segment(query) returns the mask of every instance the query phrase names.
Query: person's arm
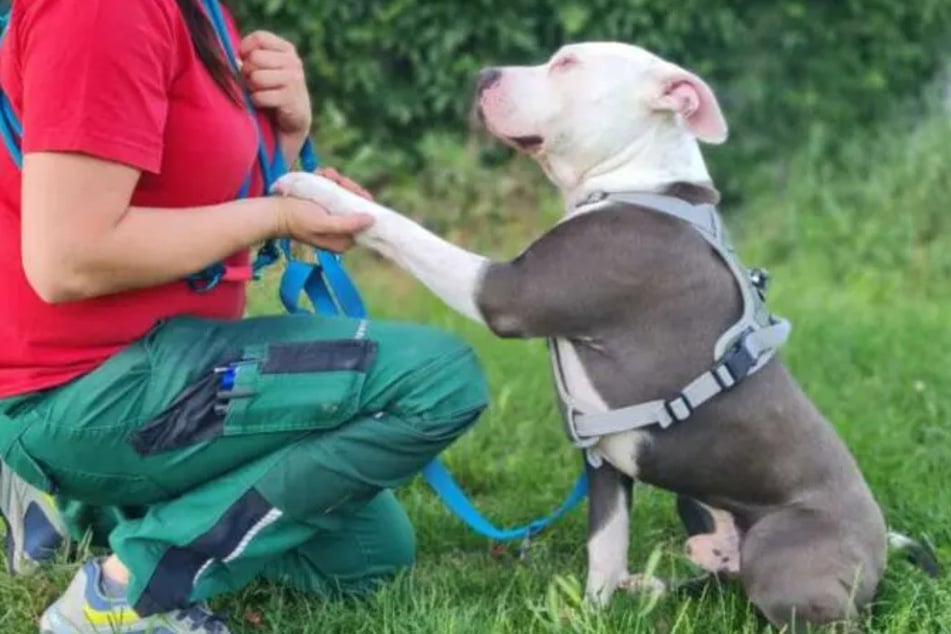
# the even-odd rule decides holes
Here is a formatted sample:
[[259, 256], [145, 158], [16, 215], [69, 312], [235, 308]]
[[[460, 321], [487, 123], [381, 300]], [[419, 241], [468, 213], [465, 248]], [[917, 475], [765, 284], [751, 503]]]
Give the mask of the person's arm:
[[23, 86], [22, 106], [24, 167], [22, 177], [22, 262], [28, 280], [41, 298], [55, 302], [88, 298], [171, 282], [272, 236], [288, 236], [310, 244], [338, 250], [350, 245], [349, 234], [367, 224], [365, 220], [349, 226], [339, 224], [315, 205], [303, 206], [274, 198], [243, 201], [205, 208], [165, 210], [130, 208], [133, 192], [142, 172], [158, 173], [162, 168], [170, 90], [180, 66], [180, 55], [189, 55], [193, 45], [174, 3], [122, 0], [96, 0], [96, 11], [75, 12], [76, 3], [57, 0], [33, 0], [22, 8], [10, 37], [17, 42]]
[[172, 282], [270, 237], [290, 236], [313, 245], [339, 251], [351, 246], [351, 234], [370, 224], [367, 218], [350, 219], [329, 216], [316, 204], [284, 197], [256, 198], [199, 208], [164, 210], [128, 206], [139, 175], [138, 169], [74, 153], [38, 152], [25, 156], [22, 191], [22, 262], [28, 281], [42, 300], [53, 303], [79, 300]]

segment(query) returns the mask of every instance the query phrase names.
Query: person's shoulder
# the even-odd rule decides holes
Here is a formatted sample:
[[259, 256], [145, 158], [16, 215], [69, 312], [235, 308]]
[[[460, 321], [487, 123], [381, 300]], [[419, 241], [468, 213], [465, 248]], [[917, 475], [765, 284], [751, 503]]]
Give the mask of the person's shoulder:
[[53, 41], [66, 42], [69, 46], [62, 47], [62, 54], [71, 54], [67, 51], [115, 49], [115, 54], [122, 56], [122, 50], [141, 50], [145, 47], [163, 51], [163, 55], [174, 56], [188, 36], [176, 0], [21, 0], [14, 4], [11, 25], [18, 48], [39, 44], [45, 48]]
[[130, 29], [134, 32], [150, 26], [173, 31], [180, 23], [179, 9], [176, 0], [20, 0], [12, 5], [12, 19], [26, 26], [32, 23], [46, 23], [47, 19], [62, 16], [70, 18], [66, 23], [85, 28], [114, 28], [121, 27]]
[[103, 10], [115, 10], [120, 11], [129, 10], [166, 11], [177, 11], [178, 5], [177, 0], [14, 0], [11, 4], [11, 10], [14, 14], [21, 10], [26, 12], [46, 10], [75, 9], [78, 16], [79, 13], [94, 14]]

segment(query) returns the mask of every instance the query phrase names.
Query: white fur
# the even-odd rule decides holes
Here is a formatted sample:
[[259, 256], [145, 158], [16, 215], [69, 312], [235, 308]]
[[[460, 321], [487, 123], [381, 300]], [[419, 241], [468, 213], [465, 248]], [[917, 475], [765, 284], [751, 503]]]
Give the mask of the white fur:
[[[534, 155], [552, 181], [562, 191], [570, 211], [572, 203], [595, 191], [654, 191], [661, 185], [672, 181], [707, 182], [711, 180], [696, 138], [688, 132], [682, 117], [653, 107], [669, 79], [687, 72], [639, 47], [611, 42], [570, 44], [557, 51], [547, 63], [535, 66], [502, 67], [500, 79], [480, 96], [480, 106], [489, 131], [503, 139], [539, 135], [544, 142]], [[573, 60], [567, 67], [559, 63], [566, 59]]]
[[696, 535], [687, 540], [686, 546], [687, 556], [695, 565], [712, 573], [721, 573], [729, 575], [735, 575], [739, 574], [741, 563], [740, 543], [741, 537], [733, 515], [726, 511], [697, 502], [709, 513], [713, 519], [715, 528], [713, 533]]
[[[582, 363], [573, 344], [569, 340], [559, 338], [554, 341], [557, 350], [566, 389], [573, 399], [582, 404], [590, 411], [607, 412], [610, 408], [594, 385]], [[626, 475], [636, 479], [638, 474], [637, 459], [641, 444], [647, 440], [648, 435], [640, 430], [604, 436], [592, 450]]]
[[489, 260], [448, 243], [416, 223], [388, 208], [347, 191], [325, 178], [305, 173], [290, 173], [275, 184], [275, 190], [285, 195], [311, 200], [325, 207], [332, 213], [353, 213], [368, 214], [374, 218], [373, 225], [357, 236], [357, 241], [395, 262], [420, 281], [452, 308], [463, 315], [480, 323], [485, 323], [475, 301], [482, 274]]
[[[679, 112], [656, 107], [670, 81], [686, 72], [638, 47], [615, 43], [587, 43], [563, 47], [548, 63], [538, 66], [500, 68], [500, 79], [481, 93], [479, 106], [490, 132], [512, 144], [517, 137], [539, 136], [544, 141], [531, 152], [563, 195], [567, 213], [573, 213], [575, 204], [591, 192], [654, 191], [674, 181], [702, 183], [711, 181], [696, 138]], [[488, 261], [442, 240], [396, 212], [347, 192], [326, 179], [310, 174], [291, 174], [278, 181], [277, 192], [313, 200], [336, 214], [367, 213], [376, 221], [357, 241], [379, 252], [411, 273], [452, 308], [470, 318], [485, 323], [475, 301]], [[589, 567], [587, 594], [600, 604], [606, 602], [618, 586], [656, 587], [656, 583], [627, 575], [626, 563], [629, 540], [629, 518], [622, 500], [617, 503], [618, 510], [588, 543]], [[637, 477], [637, 455], [647, 436], [642, 432], [628, 432], [604, 437], [594, 449], [613, 466], [632, 477]], [[569, 394], [593, 407], [608, 409], [569, 342], [558, 344]], [[707, 138], [718, 143], [726, 134], [725, 124]]]
[[586, 596], [597, 605], [606, 605], [617, 588], [628, 577], [627, 566], [627, 556], [629, 545], [629, 513], [625, 502], [623, 488], [617, 488], [618, 498], [614, 503], [614, 512], [600, 530], [591, 535], [587, 544], [588, 562], [588, 573], [586, 585]]

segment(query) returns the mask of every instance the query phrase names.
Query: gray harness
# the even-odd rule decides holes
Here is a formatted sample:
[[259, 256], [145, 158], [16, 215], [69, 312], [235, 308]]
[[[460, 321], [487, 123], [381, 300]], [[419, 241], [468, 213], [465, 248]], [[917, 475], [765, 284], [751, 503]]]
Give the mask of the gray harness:
[[[577, 205], [578, 212], [585, 213], [610, 204], [620, 204], [647, 208], [688, 223], [710, 244], [730, 269], [742, 293], [743, 312], [739, 320], [723, 333], [715, 345], [712, 366], [688, 384], [673, 398], [650, 401], [612, 410], [605, 410], [580, 401], [571, 395], [566, 384], [563, 363], [557, 341], [549, 341], [556, 385], [565, 409], [566, 427], [571, 440], [577, 448], [587, 449], [596, 444], [602, 436], [654, 426], [665, 429], [675, 423], [687, 420], [697, 408], [717, 395], [730, 390], [764, 366], [789, 336], [790, 323], [769, 313], [765, 305], [766, 275], [761, 271], [747, 271], [739, 261], [725, 233], [723, 225], [714, 205], [695, 205], [678, 198], [651, 193], [600, 193], [586, 199]], [[601, 460], [589, 451], [588, 458], [596, 467]]]

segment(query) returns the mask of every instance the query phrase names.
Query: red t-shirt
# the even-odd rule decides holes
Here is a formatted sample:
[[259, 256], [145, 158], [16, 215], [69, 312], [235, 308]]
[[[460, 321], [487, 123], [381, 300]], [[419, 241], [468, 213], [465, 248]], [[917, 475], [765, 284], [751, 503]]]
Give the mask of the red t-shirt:
[[[79, 152], [136, 167], [143, 172], [131, 199], [132, 205], [170, 209], [220, 203], [234, 198], [256, 158], [257, 138], [252, 118], [217, 86], [196, 55], [185, 24], [174, 0], [15, 0], [11, 25], [0, 52], [0, 81], [24, 127], [23, 150]], [[147, 333], [161, 319], [183, 314], [230, 319], [242, 317], [245, 301], [244, 283], [223, 283], [209, 293], [195, 293], [183, 282], [84, 301], [57, 305], [44, 304], [28, 284], [21, 263], [20, 220], [20, 172], [0, 146], [0, 398], [56, 386], [92, 370], [116, 352]], [[246, 252], [235, 255], [228, 264], [246, 265], [250, 255]], [[252, 195], [262, 191], [259, 170], [255, 170]], [[273, 147], [268, 125], [262, 120], [268, 146]], [[231, 23], [236, 50], [239, 36]]]

